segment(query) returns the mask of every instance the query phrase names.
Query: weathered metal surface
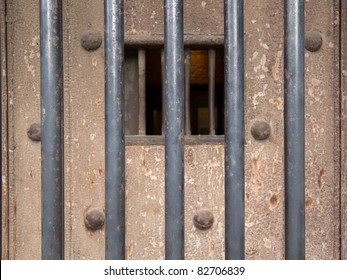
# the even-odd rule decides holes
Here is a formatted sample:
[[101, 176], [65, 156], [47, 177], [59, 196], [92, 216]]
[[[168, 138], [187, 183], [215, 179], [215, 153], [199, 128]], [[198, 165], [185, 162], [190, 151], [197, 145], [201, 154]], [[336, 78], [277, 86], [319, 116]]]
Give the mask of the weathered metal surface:
[[[224, 237], [225, 237], [224, 194], [224, 144], [206, 145], [188, 145], [185, 149], [185, 243], [185, 259], [224, 259], [225, 252], [224, 248], [225, 244]], [[210, 230], [203, 231], [197, 229], [194, 225], [194, 217], [197, 212], [204, 208], [210, 210], [214, 217], [214, 222]]]
[[[224, 253], [224, 203], [224, 192], [223, 188], [224, 180], [224, 145], [188, 145], [185, 149], [185, 167], [186, 171], [185, 180], [185, 259], [223, 259]], [[126, 150], [127, 162], [126, 169], [127, 241], [126, 250], [128, 259], [163, 259], [165, 255], [164, 242], [164, 200], [164, 145], [128, 145]], [[198, 230], [194, 225], [193, 219], [196, 212], [206, 207], [214, 214], [214, 223], [211, 229], [204, 231]]]
[[183, 2], [179, 0], [164, 0], [165, 32], [165, 41], [164, 54], [165, 58], [164, 85], [164, 125], [165, 147], [165, 258], [169, 260], [178, 260], [184, 258], [184, 144], [183, 140], [184, 134], [184, 56], [183, 33]]
[[245, 188], [244, 127], [244, 102], [245, 88], [244, 84], [245, 80], [244, 53], [244, 4], [243, 0], [233, 1], [229, 0], [225, 0], [224, 18], [225, 26], [224, 69], [225, 76], [224, 91], [224, 106], [225, 124], [224, 128], [225, 140], [225, 239], [225, 259], [245, 259]]
[[[246, 259], [284, 259], [283, 110], [283, 39], [283, 1], [246, 1], [245, 3], [245, 30], [246, 46], [245, 50], [246, 88], [245, 102], [246, 216]], [[89, 208], [104, 209], [104, 86], [103, 47], [89, 53], [81, 47], [81, 36], [88, 26], [103, 32], [103, 1], [76, 1], [68, 0], [64, 2], [63, 21], [64, 40], [65, 160], [65, 258], [70, 259], [104, 259], [104, 228], [94, 231], [86, 229], [84, 222], [85, 211]], [[338, 80], [339, 74], [336, 69], [338, 51], [338, 26], [334, 25], [338, 2], [311, 0], [306, 3], [306, 30], [319, 30], [324, 38], [322, 48], [316, 52], [306, 52], [306, 258], [311, 259], [335, 259], [339, 257], [339, 217], [346, 214], [346, 182], [342, 186], [343, 196], [339, 199], [339, 177], [344, 178], [343, 168], [339, 169], [338, 132]], [[39, 121], [39, 63], [38, 51], [39, 25], [37, 1], [7, 1], [9, 116], [9, 130], [10, 212], [9, 257], [20, 259], [40, 259], [40, 240], [40, 144], [29, 139], [26, 134], [27, 128], [33, 123]], [[128, 258], [137, 259], [143, 258], [156, 259], [164, 258], [164, 151], [162, 137], [155, 139], [149, 136], [148, 140], [128, 139], [126, 153], [127, 219], [126, 252]], [[218, 136], [216, 142], [205, 145], [188, 145], [185, 150], [186, 171], [185, 222], [185, 258], [190, 259], [222, 259], [224, 255], [223, 164], [223, 141]], [[210, 230], [200, 231], [193, 225], [193, 217], [200, 208], [209, 208], [214, 216], [214, 224]], [[271, 128], [271, 136], [263, 141], [254, 140], [250, 132], [251, 124], [260, 119], [268, 122]], [[342, 228], [343, 254], [346, 259], [346, 218], [344, 217]], [[132, 16], [135, 32], [141, 16], [130, 9], [127, 16]], [[138, 9], [143, 8], [136, 0], [128, 2]], [[154, 10], [144, 8], [144, 15], [150, 17]], [[154, 21], [163, 17], [162, 12], [154, 14]], [[216, 12], [221, 23], [223, 11]], [[205, 9], [213, 2], [206, 0], [198, 3], [206, 2]], [[194, 17], [189, 18], [186, 13], [186, 21], [194, 21]], [[199, 137], [201, 144], [209, 138]], [[194, 8], [193, 1], [185, 3]], [[147, 140], [157, 144], [148, 146]], [[132, 30], [130, 20], [127, 30]]]
[[341, 176], [341, 195], [340, 199], [341, 215], [341, 258], [347, 260], [347, 32], [346, 28], [342, 28], [347, 26], [347, 1], [341, 1], [342, 4], [341, 9], [341, 19], [340, 23], [341, 29], [341, 62], [340, 66], [341, 74], [341, 117]]
[[[282, 3], [270, 1], [253, 3], [246, 2], [245, 12], [246, 50], [246, 132], [250, 131], [250, 125], [257, 119], [262, 119], [270, 123], [272, 134], [266, 142], [258, 142], [246, 135], [246, 168], [246, 243], [246, 253], [249, 258], [268, 258], [273, 259], [284, 258], [283, 225], [283, 146], [283, 63], [282, 59], [283, 51], [283, 41], [281, 36], [275, 34], [281, 34], [283, 27], [282, 21], [283, 17]], [[335, 170], [339, 167], [335, 164], [337, 148], [335, 136], [337, 129], [334, 92], [338, 90], [335, 86], [335, 80], [337, 75], [335, 67], [335, 50], [338, 31], [331, 23], [335, 21], [335, 16], [331, 2], [306, 1], [306, 30], [319, 29], [324, 35], [324, 45], [320, 51], [313, 53], [306, 52], [306, 154], [306, 247], [307, 258], [338, 258], [338, 206], [335, 198], [338, 193], [338, 182]]]
[[[63, 6], [64, 56], [64, 89], [65, 151], [65, 259], [105, 259], [105, 227], [95, 231], [86, 230], [84, 223], [84, 213], [89, 208], [105, 209], [105, 156], [104, 149], [105, 145], [104, 86], [104, 63], [103, 46], [92, 52], [88, 52], [81, 47], [80, 40], [82, 34], [87, 27], [93, 28], [103, 33], [104, 26], [103, 22], [104, 14], [103, 1], [79, 1], [67, 0]], [[84, 16], [76, 17], [82, 10]]]
[[41, 198], [42, 227], [41, 258], [44, 260], [56, 260], [63, 259], [63, 240], [64, 236], [63, 229], [63, 134], [62, 122], [63, 106], [63, 75], [62, 46], [62, 33], [61, 29], [62, 25], [61, 10], [62, 5], [61, 1], [46, 0], [48, 1], [40, 1], [40, 75], [41, 135]]
[[[283, 1], [245, 1], [245, 97], [245, 202], [246, 206], [245, 217], [245, 230], [246, 242], [245, 251], [247, 259], [284, 259], [284, 201], [283, 128]], [[261, 141], [254, 139], [251, 133], [251, 127], [258, 120], [266, 121], [270, 125], [271, 133], [268, 139]]]
[[305, 116], [304, 111], [305, 107], [304, 82], [304, 0], [297, 0], [293, 1], [285, 1], [284, 8], [284, 143], [285, 151], [284, 155], [285, 183], [285, 258], [294, 260], [305, 259], [305, 168], [304, 164], [305, 160]]
[[124, 116], [125, 111], [124, 92], [124, 0], [109, 0], [104, 2], [104, 29], [105, 43], [104, 47], [105, 59], [105, 213], [106, 217], [105, 232], [105, 259], [124, 259], [125, 255], [125, 144], [124, 139], [125, 135]]
[[311, 259], [339, 259], [339, 222], [340, 216], [338, 198], [340, 193], [339, 186], [339, 133], [338, 129], [339, 123], [339, 111], [338, 58], [339, 48], [338, 1], [325, 1], [311, 0], [305, 3], [305, 31], [314, 30], [320, 31], [323, 37], [323, 44], [320, 50], [316, 52], [305, 52], [305, 128], [306, 139], [305, 144], [305, 159], [306, 211], [306, 258]]
[[9, 259], [41, 259], [41, 177], [40, 142], [34, 142], [29, 139], [26, 134], [28, 127], [35, 122], [40, 122], [40, 87], [39, 80], [40, 76], [39, 19], [39, 1], [6, 1], [8, 46], [8, 99], [9, 105], [8, 110], [9, 138], [9, 174], [10, 178], [9, 185], [9, 218], [10, 222], [9, 235]]
[[[224, 36], [220, 35], [184, 35], [184, 43], [185, 47], [188, 47], [194, 49], [205, 49], [213, 47], [218, 48], [222, 48], [224, 43]], [[127, 35], [125, 38], [125, 42], [126, 46], [130, 48], [134, 47], [139, 48], [143, 47], [152, 48], [159, 48], [163, 47], [164, 43], [164, 35]]]
[[[205, 0], [192, 0], [188, 1], [184, 1], [184, 34], [219, 34], [223, 34], [223, 23], [221, 15], [223, 14], [223, 1]], [[158, 6], [158, 0], [144, 0], [140, 2], [137, 0], [127, 0], [125, 3], [125, 7], [127, 12], [125, 16], [126, 28], [126, 35], [135, 35], [164, 34], [164, 11], [162, 1]]]
[[1, 175], [0, 179], [1, 185], [1, 259], [8, 259], [8, 225], [9, 227], [8, 218], [8, 168], [7, 170], [8, 165], [7, 156], [8, 156], [7, 143], [7, 67], [6, 36], [5, 5], [5, 1], [1, 0], [0, 13], [0, 63], [1, 67], [0, 72], [0, 90], [1, 106], [0, 110], [1, 112], [0, 116], [1, 128], [1, 145], [0, 147], [1, 151], [0, 155], [1, 161]]
[[126, 148], [126, 241], [126, 259], [165, 259], [165, 205], [164, 182], [164, 145], [148, 145], [144, 146], [140, 145], [127, 145]]

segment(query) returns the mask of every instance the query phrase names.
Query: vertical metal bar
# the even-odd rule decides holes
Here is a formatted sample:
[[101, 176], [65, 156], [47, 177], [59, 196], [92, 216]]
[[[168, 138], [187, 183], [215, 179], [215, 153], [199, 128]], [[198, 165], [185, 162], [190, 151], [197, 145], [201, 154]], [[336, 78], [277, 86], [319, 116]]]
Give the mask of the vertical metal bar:
[[225, 5], [224, 9], [225, 13], [225, 224], [225, 259], [244, 259], [244, 191], [244, 47], [243, 38], [244, 34], [243, 29], [243, 0], [225, 0]]
[[[0, 255], [1, 261], [3, 258], [3, 245], [3, 221], [2, 217], [3, 213], [3, 203], [2, 205], [3, 197], [3, 184], [4, 186], [2, 179], [3, 178], [2, 173], [2, 152], [3, 154], [2, 139], [3, 136], [2, 131], [2, 87], [3, 73], [2, 62], [3, 57], [2, 56], [3, 52], [2, 47], [2, 32], [3, 28], [2, 23], [3, 25], [2, 18], [2, 10], [0, 7], [0, 183], [1, 187], [0, 194], [0, 222], [1, 226], [0, 235]], [[5, 4], [2, 1], [1, 4]]]
[[187, 135], [191, 135], [191, 126], [190, 107], [190, 78], [191, 58], [191, 51], [192, 50], [188, 49], [185, 52], [185, 59], [184, 63], [185, 69], [184, 68], [185, 76], [185, 132]]
[[106, 236], [105, 249], [105, 255], [106, 259], [125, 259], [125, 157], [124, 134], [124, 0], [104, 0], [105, 20], [105, 105], [106, 121], [105, 134], [106, 132], [105, 143], [106, 150], [105, 153], [106, 160], [105, 173], [105, 182], [106, 186], [105, 197], [106, 211], [105, 232]]
[[62, 63], [61, 8], [61, 1], [51, 0], [40, 0], [40, 76], [41, 98], [41, 144], [42, 170], [41, 174], [42, 188], [42, 259], [63, 259], [63, 211], [62, 200], [63, 200], [62, 163], [62, 75], [63, 68]]
[[305, 259], [305, 179], [304, 162], [305, 158], [304, 153], [304, 86], [304, 0], [285, 0], [285, 36], [284, 59], [284, 105], [285, 103], [284, 118], [285, 154], [285, 226], [286, 230], [285, 237], [285, 255], [286, 259]]
[[165, 0], [165, 21], [164, 19], [165, 39], [165, 211], [165, 249], [166, 259], [184, 259], [184, 194], [183, 190], [184, 186], [184, 147], [183, 143], [184, 129], [184, 58], [183, 31], [183, 0]]
[[139, 49], [138, 53], [139, 85], [139, 135], [146, 135], [146, 51], [143, 49]]
[[208, 83], [209, 103], [209, 134], [211, 135], [215, 135], [216, 131], [215, 130], [215, 120], [214, 116], [215, 100], [215, 79], [216, 59], [216, 51], [213, 49], [209, 49], [208, 55], [209, 59], [209, 79]]

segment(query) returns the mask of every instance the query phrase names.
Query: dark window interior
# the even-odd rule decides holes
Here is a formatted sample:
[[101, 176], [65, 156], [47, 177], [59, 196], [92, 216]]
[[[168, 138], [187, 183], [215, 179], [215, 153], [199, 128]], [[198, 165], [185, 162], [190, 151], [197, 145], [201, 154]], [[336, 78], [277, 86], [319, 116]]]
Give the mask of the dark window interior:
[[[209, 135], [208, 93], [208, 50], [191, 50], [190, 89], [190, 103], [191, 133], [194, 135]], [[146, 52], [146, 135], [162, 135], [162, 94], [163, 90], [162, 83], [161, 49], [148, 49]], [[216, 134], [219, 135], [224, 134], [224, 68], [223, 63], [224, 55], [223, 50], [217, 50], [216, 55], [215, 88], [215, 113], [214, 111]]]

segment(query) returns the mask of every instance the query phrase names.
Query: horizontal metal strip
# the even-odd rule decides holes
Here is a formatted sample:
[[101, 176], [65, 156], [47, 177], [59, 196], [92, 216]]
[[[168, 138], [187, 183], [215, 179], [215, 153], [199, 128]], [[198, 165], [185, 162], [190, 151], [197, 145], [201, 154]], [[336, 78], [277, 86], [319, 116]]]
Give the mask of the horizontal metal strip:
[[[223, 35], [184, 35], [184, 46], [191, 48], [207, 49], [212, 47], [217, 48], [223, 48], [224, 40]], [[125, 45], [128, 47], [135, 47], [162, 48], [164, 44], [164, 35], [125, 35]]]
[[[213, 145], [224, 144], [224, 136], [222, 135], [217, 135], [219, 136], [213, 135], [191, 135], [187, 136], [188, 135], [184, 136], [184, 143], [187, 145]], [[125, 137], [125, 142], [127, 146], [148, 145], [164, 145], [164, 136], [159, 135], [157, 136], [146, 136], [130, 135]]]

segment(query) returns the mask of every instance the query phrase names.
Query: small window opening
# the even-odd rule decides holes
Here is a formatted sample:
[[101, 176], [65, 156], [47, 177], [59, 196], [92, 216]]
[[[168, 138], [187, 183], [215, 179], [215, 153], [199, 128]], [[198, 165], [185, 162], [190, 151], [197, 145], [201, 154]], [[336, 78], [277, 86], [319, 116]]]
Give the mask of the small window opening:
[[[188, 108], [185, 111], [185, 122], [189, 122], [190, 126], [185, 126], [185, 134], [198, 135], [224, 135], [224, 54], [223, 50], [185, 50], [185, 95], [187, 100], [187, 90], [189, 94]], [[135, 93], [128, 89], [133, 87], [137, 84], [134, 91], [138, 90], [136, 98], [140, 101], [138, 106], [126, 105], [127, 116], [125, 120], [137, 119], [128, 115], [140, 114], [138, 122], [139, 130], [133, 129], [127, 134], [163, 135], [163, 51], [160, 49], [148, 49], [142, 52], [138, 51], [135, 59], [131, 68], [127, 70], [127, 66], [131, 63], [126, 53], [126, 75], [131, 74], [131, 70], [135, 71], [138, 76], [138, 80], [134, 79], [126, 79], [126, 95]], [[141, 97], [141, 87], [144, 87], [145, 96]], [[210, 115], [210, 111], [213, 107], [213, 116]], [[128, 98], [130, 102], [134, 102], [134, 99]], [[131, 83], [130, 84], [127, 91], [127, 83]], [[141, 111], [141, 104], [145, 107]], [[141, 82], [141, 75], [143, 75], [143, 81]], [[144, 113], [141, 117], [141, 113], [144, 109]], [[145, 129], [140, 127], [145, 125]], [[145, 134], [140, 132], [145, 130]]]

